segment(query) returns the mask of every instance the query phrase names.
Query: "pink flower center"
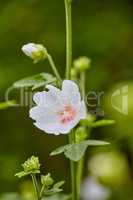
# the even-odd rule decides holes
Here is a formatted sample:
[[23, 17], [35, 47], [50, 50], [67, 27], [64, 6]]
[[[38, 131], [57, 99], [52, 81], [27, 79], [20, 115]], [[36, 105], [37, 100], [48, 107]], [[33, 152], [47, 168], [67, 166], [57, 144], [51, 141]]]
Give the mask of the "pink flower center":
[[59, 113], [61, 123], [64, 124], [71, 122], [73, 119], [74, 121], [74, 119], [76, 115], [76, 110], [71, 106], [65, 106], [63, 110], [60, 112]]

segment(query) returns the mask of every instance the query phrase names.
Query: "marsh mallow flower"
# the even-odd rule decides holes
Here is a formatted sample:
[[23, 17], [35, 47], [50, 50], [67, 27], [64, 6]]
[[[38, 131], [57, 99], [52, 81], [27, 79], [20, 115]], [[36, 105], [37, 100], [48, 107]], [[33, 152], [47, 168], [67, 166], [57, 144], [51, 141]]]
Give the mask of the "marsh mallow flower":
[[43, 45], [39, 44], [31, 43], [29, 43], [25, 45], [22, 47], [22, 50], [24, 53], [26, 55], [32, 59], [33, 59], [34, 63], [36, 63], [40, 61], [41, 60], [45, 59], [47, 56], [47, 51], [45, 47]]
[[77, 84], [72, 81], [68, 80], [64, 80], [62, 84], [62, 88], [61, 90], [51, 85], [47, 85], [46, 87], [48, 91], [39, 92], [34, 95], [33, 99], [34, 101], [37, 105], [30, 110], [30, 116], [34, 121], [35, 119], [35, 126], [47, 133], [52, 134], [58, 135], [61, 134], [66, 134], [70, 132], [72, 128], [73, 128], [78, 124], [80, 120], [86, 118], [86, 110], [85, 103], [81, 98], [79, 90]]

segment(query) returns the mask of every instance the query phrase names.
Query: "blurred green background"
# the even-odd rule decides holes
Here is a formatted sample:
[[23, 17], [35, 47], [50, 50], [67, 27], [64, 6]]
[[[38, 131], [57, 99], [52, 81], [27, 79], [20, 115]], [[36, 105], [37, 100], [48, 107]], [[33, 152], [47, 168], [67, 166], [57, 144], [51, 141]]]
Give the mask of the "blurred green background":
[[[92, 134], [92, 138], [108, 139], [112, 142], [112, 146], [107, 149], [96, 148], [95, 152], [94, 149], [89, 149], [88, 154], [90, 157], [102, 151], [113, 151], [114, 156], [123, 159], [119, 161], [111, 163], [112, 168], [108, 169], [110, 181], [103, 177], [105, 186], [109, 184], [109, 186], [113, 192], [113, 199], [133, 200], [132, 190], [133, 184], [133, 132], [132, 134], [133, 125], [132, 121], [133, 117], [133, 79], [133, 62], [132, 58], [133, 50], [133, 2], [130, 0], [115, 0], [109, 1], [87, 0], [73, 0], [73, 57], [74, 59], [80, 56], [89, 56], [92, 60], [92, 66], [87, 75], [87, 81], [86, 85], [87, 91], [105, 92], [101, 99], [101, 104], [100, 109], [104, 111], [104, 117], [116, 120], [116, 124], [111, 127], [96, 129]], [[22, 54], [21, 49], [22, 45], [29, 42], [43, 43], [52, 55], [61, 74], [64, 75], [65, 65], [65, 13], [63, 0], [51, 0], [47, 1], [41, 0], [1, 0], [0, 3], [0, 101], [4, 101], [5, 95], [5, 91], [11, 86], [14, 81], [27, 76], [42, 72], [52, 72], [47, 61], [33, 66], [32, 61]], [[14, 174], [20, 170], [20, 165], [25, 159], [33, 154], [39, 156], [42, 163], [42, 169], [44, 173], [51, 171], [54, 177], [62, 180], [66, 176], [69, 183], [68, 170], [68, 162], [61, 156], [52, 158], [48, 156], [52, 150], [66, 142], [67, 138], [63, 136], [56, 137], [44, 134], [33, 126], [32, 120], [30, 120], [28, 115], [29, 107], [18, 107], [0, 111], [0, 142], [0, 193], [11, 192], [19, 190], [22, 181], [17, 179]], [[111, 106], [110, 99], [110, 93], [126, 85], [129, 89], [128, 93], [129, 113], [128, 115], [121, 114]], [[114, 177], [114, 173], [111, 170], [117, 169], [119, 173]], [[120, 95], [116, 102], [120, 105], [121, 99]], [[86, 174], [88, 174], [88, 170], [86, 166]], [[124, 166], [121, 170], [122, 161]], [[122, 186], [118, 185], [121, 181]], [[66, 186], [66, 191], [68, 190], [68, 186]], [[109, 166], [105, 164], [105, 168]], [[122, 180], [123, 173], [125, 175]], [[110, 173], [113, 173], [112, 177]]]

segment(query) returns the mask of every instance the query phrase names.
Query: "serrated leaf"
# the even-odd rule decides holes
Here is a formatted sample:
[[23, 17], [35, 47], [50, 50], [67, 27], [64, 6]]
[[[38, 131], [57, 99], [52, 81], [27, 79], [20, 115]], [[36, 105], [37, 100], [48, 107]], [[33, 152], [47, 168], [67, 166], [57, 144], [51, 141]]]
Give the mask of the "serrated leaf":
[[116, 122], [114, 120], [110, 120], [102, 119], [104, 120], [99, 120], [95, 122], [93, 122], [91, 126], [94, 128], [100, 127], [107, 126], [114, 124]]
[[10, 107], [12, 107], [16, 105], [16, 101], [14, 100], [9, 100], [11, 101], [1, 102], [0, 105], [0, 110], [2, 110], [6, 109]]
[[13, 84], [13, 87], [16, 88], [21, 88], [28, 87], [33, 89], [31, 90], [34, 90], [41, 87], [46, 86], [44, 85], [56, 82], [56, 78], [54, 77], [53, 76], [53, 75], [46, 73], [39, 73], [41, 74], [32, 75], [34, 76], [27, 77], [18, 81]]
[[66, 181], [62, 181], [55, 183], [53, 187], [54, 188], [59, 188], [63, 186], [65, 182]]
[[83, 157], [88, 146], [98, 146], [109, 145], [109, 143], [107, 142], [96, 140], [86, 140], [88, 141], [84, 141], [79, 143], [71, 144], [60, 147], [51, 153], [52, 157], [53, 155], [57, 155], [63, 153], [64, 153], [66, 157], [73, 161], [77, 162], [78, 161]]

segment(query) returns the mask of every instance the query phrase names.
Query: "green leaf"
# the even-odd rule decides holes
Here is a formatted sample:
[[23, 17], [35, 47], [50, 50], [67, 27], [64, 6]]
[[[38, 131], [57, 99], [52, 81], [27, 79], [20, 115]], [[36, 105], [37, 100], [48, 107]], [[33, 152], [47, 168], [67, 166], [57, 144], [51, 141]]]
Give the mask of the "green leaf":
[[73, 161], [77, 162], [78, 161], [83, 157], [88, 146], [98, 146], [109, 145], [109, 143], [107, 142], [96, 140], [88, 140], [86, 141], [85, 141], [78, 143], [66, 145], [61, 147], [57, 149], [51, 153], [52, 157], [53, 155], [57, 155], [63, 153], [64, 153], [66, 157]]
[[46, 73], [39, 73], [41, 74], [32, 75], [34, 76], [27, 77], [18, 81], [13, 84], [13, 87], [16, 88], [20, 88], [29, 87], [33, 89], [31, 90], [34, 90], [41, 87], [46, 86], [44, 85], [56, 82], [56, 78], [54, 77], [53, 76], [53, 75]]
[[69, 147], [68, 148], [66, 152], [65, 151], [65, 156], [71, 160], [76, 162], [77, 161], [78, 161], [83, 157], [88, 146], [98, 146], [109, 145], [109, 143], [101, 141], [93, 140], [90, 140], [82, 142], [75, 144], [73, 144]]
[[72, 145], [71, 144], [67, 144], [69, 145], [62, 146], [51, 152], [50, 156], [53, 156], [58, 155], [62, 153], [66, 150], [67, 150], [68, 147]]
[[47, 197], [43, 197], [43, 199], [41, 200], [70, 200], [71, 199], [71, 195], [60, 194], [56, 194], [58, 195], [55, 195]]
[[63, 186], [65, 182], [66, 181], [62, 181], [55, 183], [53, 187], [54, 188], [59, 188]]
[[14, 175], [17, 176], [15, 177], [21, 178], [25, 176], [27, 176], [33, 174], [39, 174], [41, 172], [38, 170], [33, 170], [35, 171], [30, 171], [28, 172], [22, 171]]
[[102, 119], [104, 120], [99, 120], [95, 122], [93, 122], [91, 126], [94, 128], [100, 127], [107, 126], [114, 124], [116, 122], [114, 120], [110, 120]]
[[43, 194], [45, 196], [49, 196], [53, 195], [57, 193], [59, 193], [63, 191], [63, 189], [59, 188], [53, 188], [49, 190], [45, 190]]
[[16, 101], [14, 100], [10, 100], [12, 101], [1, 102], [0, 105], [0, 110], [2, 110], [6, 109], [10, 107], [12, 107], [16, 105]]

